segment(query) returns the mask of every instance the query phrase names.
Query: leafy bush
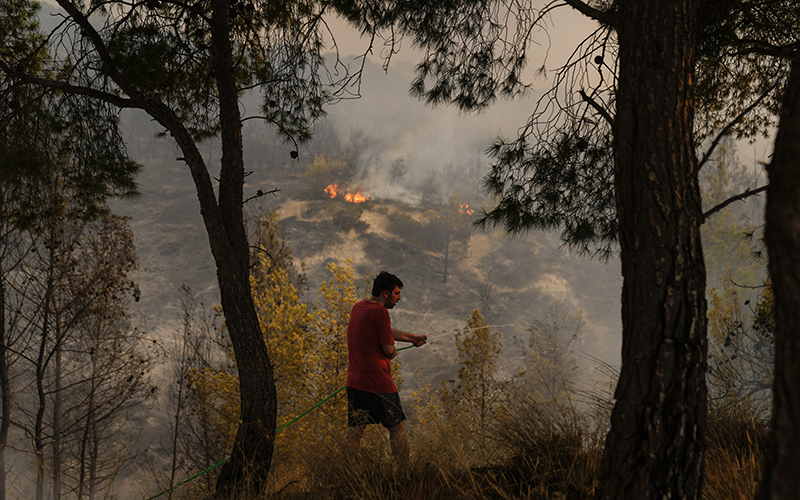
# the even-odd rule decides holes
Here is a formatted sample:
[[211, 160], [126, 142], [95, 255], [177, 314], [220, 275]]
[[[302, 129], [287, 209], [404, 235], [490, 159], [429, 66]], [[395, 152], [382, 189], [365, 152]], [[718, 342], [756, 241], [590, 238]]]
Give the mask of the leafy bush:
[[405, 213], [399, 212], [393, 212], [387, 215], [387, 230], [398, 238], [410, 243], [418, 245], [422, 242], [421, 236], [424, 234], [424, 224]]

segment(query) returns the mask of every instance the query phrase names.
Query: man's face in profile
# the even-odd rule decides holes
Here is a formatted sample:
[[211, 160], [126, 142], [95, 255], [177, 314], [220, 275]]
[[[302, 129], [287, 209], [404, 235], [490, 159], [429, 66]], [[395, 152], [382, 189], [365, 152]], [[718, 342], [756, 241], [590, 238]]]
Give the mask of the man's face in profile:
[[384, 292], [387, 294], [386, 298], [385, 307], [388, 309], [392, 309], [401, 299], [401, 288], [396, 286], [392, 292]]

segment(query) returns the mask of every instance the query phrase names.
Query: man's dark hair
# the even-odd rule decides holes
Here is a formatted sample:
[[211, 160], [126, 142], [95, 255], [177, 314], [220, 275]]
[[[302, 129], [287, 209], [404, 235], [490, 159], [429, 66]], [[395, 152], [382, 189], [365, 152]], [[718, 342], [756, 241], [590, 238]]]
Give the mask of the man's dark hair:
[[372, 296], [376, 297], [381, 295], [383, 291], [388, 291], [393, 292], [396, 287], [403, 288], [403, 282], [396, 276], [386, 271], [381, 271], [375, 279], [374, 279], [372, 291]]

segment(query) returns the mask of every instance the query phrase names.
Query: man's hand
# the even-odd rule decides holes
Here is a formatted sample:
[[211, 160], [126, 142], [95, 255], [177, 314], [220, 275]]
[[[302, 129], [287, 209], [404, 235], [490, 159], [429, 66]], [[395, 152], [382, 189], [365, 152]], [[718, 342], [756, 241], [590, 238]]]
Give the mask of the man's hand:
[[413, 337], [415, 337], [413, 341], [412, 342], [415, 347], [419, 347], [427, 343], [427, 335], [416, 335]]

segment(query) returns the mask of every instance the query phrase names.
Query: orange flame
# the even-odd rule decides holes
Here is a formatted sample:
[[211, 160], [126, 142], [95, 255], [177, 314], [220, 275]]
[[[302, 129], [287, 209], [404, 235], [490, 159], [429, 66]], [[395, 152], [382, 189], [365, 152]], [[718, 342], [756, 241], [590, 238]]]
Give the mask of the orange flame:
[[349, 202], [356, 203], [361, 203], [370, 199], [370, 195], [362, 195], [360, 186], [354, 194], [348, 192], [345, 196], [345, 200]]
[[[366, 195], [362, 194], [360, 185], [356, 192], [357, 193], [350, 193], [349, 189], [345, 189], [346, 193], [345, 192], [344, 197], [345, 201], [353, 203], [361, 203], [369, 200], [371, 195]], [[324, 188], [324, 192], [329, 195], [332, 199], [336, 198], [341, 192], [340, 188], [338, 183], [334, 183]]]
[[328, 186], [324, 189], [325, 194], [329, 194], [332, 199], [336, 197], [338, 193], [339, 187], [338, 183], [335, 183]]
[[472, 215], [475, 211], [474, 209], [470, 209], [468, 204], [461, 204], [459, 210], [459, 214], [466, 215]]

